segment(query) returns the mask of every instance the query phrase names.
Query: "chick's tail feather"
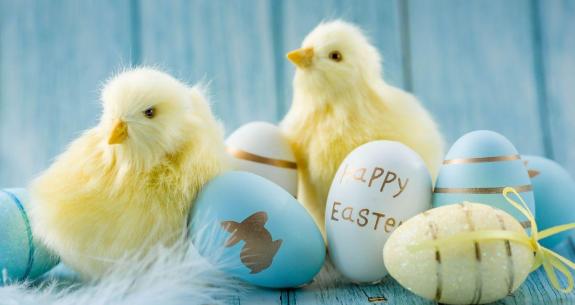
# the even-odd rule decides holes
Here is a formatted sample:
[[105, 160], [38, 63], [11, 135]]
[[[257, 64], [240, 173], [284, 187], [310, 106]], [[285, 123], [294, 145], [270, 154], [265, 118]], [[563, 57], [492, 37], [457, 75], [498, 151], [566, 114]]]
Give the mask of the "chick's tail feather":
[[154, 305], [158, 304], [175, 305], [225, 304], [237, 296], [245, 287], [219, 271], [217, 260], [213, 260], [213, 256], [220, 255], [214, 252], [209, 262], [199, 254], [196, 248], [187, 241], [186, 235], [182, 233], [182, 237], [172, 246], [159, 245], [155, 246], [145, 254], [126, 257], [117, 262], [116, 267], [111, 269], [106, 276], [98, 280], [80, 282], [73, 277], [63, 281], [61, 276], [50, 275], [39, 284], [26, 283], [12, 284], [0, 288], [0, 305], [8, 304], [31, 305], [73, 305], [77, 304], [92, 305]]

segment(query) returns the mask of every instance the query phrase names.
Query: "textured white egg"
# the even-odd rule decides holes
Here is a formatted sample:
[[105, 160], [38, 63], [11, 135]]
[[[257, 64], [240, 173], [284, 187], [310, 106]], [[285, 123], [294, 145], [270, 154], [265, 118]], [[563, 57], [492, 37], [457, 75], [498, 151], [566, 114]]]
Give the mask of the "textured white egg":
[[278, 127], [270, 123], [264, 122], [252, 122], [242, 126], [232, 133], [226, 140], [227, 151], [232, 158], [232, 167], [237, 170], [250, 172], [266, 178], [282, 187], [295, 197], [297, 194], [297, 166], [293, 152], [286, 137], [282, 133]]
[[531, 248], [506, 240], [477, 241], [471, 240], [415, 251], [408, 246], [435, 239], [441, 239], [472, 231], [491, 230], [513, 231], [527, 238], [522, 226], [517, 220], [504, 211], [483, 204], [466, 203], [443, 206], [424, 212], [410, 219], [391, 235], [384, 247], [383, 258], [389, 274], [407, 289], [420, 296], [448, 304], [482, 304], [496, 301], [514, 292], [526, 279], [534, 262], [534, 256]]
[[399, 142], [387, 141], [374, 141], [358, 147], [346, 157], [335, 175], [328, 196], [325, 219], [329, 253], [336, 268], [345, 276], [355, 282], [375, 282], [380, 280], [387, 274], [381, 254], [384, 244], [391, 233], [409, 218], [431, 207], [431, 194], [432, 188], [430, 175], [423, 161], [417, 153]]

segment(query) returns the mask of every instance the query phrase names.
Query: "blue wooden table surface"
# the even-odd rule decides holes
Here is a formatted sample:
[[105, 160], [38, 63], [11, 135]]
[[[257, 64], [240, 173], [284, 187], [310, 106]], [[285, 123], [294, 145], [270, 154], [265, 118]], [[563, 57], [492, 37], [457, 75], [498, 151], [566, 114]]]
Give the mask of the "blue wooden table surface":
[[[242, 124], [253, 120], [280, 121], [289, 107], [292, 93], [291, 85], [294, 69], [285, 59], [286, 52], [297, 47], [308, 32], [323, 19], [343, 18], [361, 25], [384, 56], [384, 78], [392, 84], [413, 92], [434, 115], [449, 143], [468, 131], [476, 129], [491, 129], [506, 135], [522, 154], [538, 154], [557, 160], [574, 175], [575, 171], [575, 0], [538, 1], [534, 0], [481, 1], [371, 0], [278, 1], [268, 0], [176, 0], [172, 1], [128, 0], [77, 1], [73, 0], [0, 0], [0, 187], [24, 186], [76, 137], [81, 131], [94, 125], [100, 115], [99, 90], [106, 79], [124, 68], [143, 64], [160, 67], [190, 83], [205, 81], [210, 83], [214, 110], [230, 132]], [[267, 291], [252, 295], [283, 304], [348, 304], [351, 299], [363, 305], [368, 297], [382, 295], [392, 301], [400, 287], [392, 283], [370, 287], [347, 286], [335, 280], [327, 268], [313, 286], [297, 291]], [[572, 296], [562, 296], [539, 286], [536, 274], [514, 298], [507, 298], [504, 304], [553, 303], [573, 303]], [[404, 295], [389, 304], [423, 303]]]
[[[399, 285], [395, 280], [388, 276], [380, 283], [375, 285], [359, 285], [346, 282], [328, 261], [311, 285], [298, 289], [277, 290], [261, 289], [256, 288], [227, 301], [229, 305], [254, 304], [305, 305], [372, 305], [376, 304], [387, 305], [428, 305], [437, 304], [437, 302], [424, 299], [409, 292]], [[575, 292], [565, 294], [553, 289], [549, 284], [546, 276], [542, 268], [531, 274], [516, 293], [490, 305], [528, 305], [575, 304]], [[556, 246], [555, 250], [566, 257], [575, 260], [575, 242], [571, 238]]]

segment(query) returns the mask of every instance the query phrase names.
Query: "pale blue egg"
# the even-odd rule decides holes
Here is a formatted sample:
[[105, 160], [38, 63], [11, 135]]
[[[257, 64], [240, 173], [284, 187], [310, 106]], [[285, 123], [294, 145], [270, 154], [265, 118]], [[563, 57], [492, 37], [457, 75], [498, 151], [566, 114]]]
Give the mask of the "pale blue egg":
[[323, 266], [326, 251], [322, 235], [311, 217], [302, 205], [298, 202], [284, 189], [264, 178], [248, 172], [232, 171], [216, 177], [205, 186], [198, 196], [191, 213], [190, 232], [193, 243], [202, 255], [213, 261], [225, 271], [249, 283], [260, 286], [274, 288], [297, 287], [310, 282]]
[[9, 283], [13, 281], [31, 280], [36, 278], [48, 271], [60, 261], [39, 242], [33, 238], [28, 215], [26, 211], [29, 207], [29, 202], [27, 194], [24, 189], [6, 189], [0, 191], [0, 268], [1, 274], [0, 281], [0, 285]]
[[[567, 223], [575, 222], [575, 181], [569, 173], [557, 163], [551, 160], [542, 157], [534, 156], [523, 156], [530, 176], [534, 191], [535, 200], [537, 204], [537, 213], [536, 218], [539, 229], [540, 230]], [[574, 231], [567, 231], [541, 240], [541, 244], [547, 247], [553, 247], [562, 241], [568, 236], [574, 234]]]
[[524, 226], [529, 227], [527, 218], [508, 203], [502, 194], [503, 189], [508, 186], [513, 187], [518, 191], [527, 204], [530, 210], [535, 214], [535, 203], [532, 190], [532, 186], [526, 169], [520, 156], [512, 143], [503, 136], [495, 132], [486, 130], [469, 132], [457, 140], [450, 149], [444, 161], [437, 178], [433, 198], [433, 207], [457, 203], [465, 201], [487, 204], [503, 210], [509, 213], [519, 220]]

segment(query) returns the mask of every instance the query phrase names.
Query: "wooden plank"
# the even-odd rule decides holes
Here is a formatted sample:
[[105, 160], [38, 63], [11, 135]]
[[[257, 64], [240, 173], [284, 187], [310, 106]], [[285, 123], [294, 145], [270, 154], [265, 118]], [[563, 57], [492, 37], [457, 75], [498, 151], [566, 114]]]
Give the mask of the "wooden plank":
[[130, 14], [128, 1], [82, 1], [66, 0], [54, 2], [27, 0], [19, 1], [0, 1], [2, 16], [0, 40], [0, 146], [0, 186], [25, 186], [33, 175], [49, 165], [51, 159], [65, 149], [65, 145], [79, 134], [81, 130], [93, 126], [100, 114], [98, 99], [101, 83], [114, 71], [130, 63]]
[[402, 70], [403, 57], [401, 35], [400, 7], [398, 1], [385, 1], [373, 0], [357, 2], [350, 0], [309, 1], [303, 0], [281, 1], [282, 6], [278, 8], [283, 12], [281, 16], [282, 22], [282, 42], [276, 55], [277, 65], [281, 71], [284, 91], [282, 101], [282, 111], [286, 113], [291, 104], [293, 75], [295, 70], [294, 66], [285, 59], [285, 55], [288, 51], [298, 48], [306, 35], [318, 25], [321, 21], [339, 18], [355, 23], [362, 27], [383, 56], [385, 79], [390, 83], [397, 86], [403, 87], [405, 83], [403, 69]]
[[250, 1], [248, 6], [244, 1], [211, 1], [207, 0], [191, 1], [171, 1], [170, 5], [157, 1], [141, 1], [141, 35], [143, 63], [161, 67], [180, 78], [192, 83], [204, 80], [209, 81], [213, 98], [215, 112], [224, 122], [229, 132], [243, 123], [255, 120], [277, 121], [278, 117], [274, 68], [270, 1]]
[[[359, 305], [388, 304], [398, 305], [402, 304], [425, 305], [438, 303], [414, 295], [401, 286], [388, 275], [381, 283], [374, 285], [359, 285], [346, 282], [329, 261], [311, 285], [300, 289], [292, 289], [285, 291], [275, 290], [276, 293], [284, 297], [280, 304], [316, 305], [355, 304]], [[575, 300], [575, 293], [564, 294], [552, 288], [543, 270], [540, 269], [530, 275], [520, 288], [514, 294], [492, 304], [504, 305], [533, 304], [572, 304]], [[273, 295], [274, 290], [254, 288], [254, 289], [239, 297], [237, 303], [230, 302], [229, 304], [255, 304], [259, 301], [265, 300], [267, 304], [276, 304]], [[556, 249], [571, 259], [575, 256], [573, 246], [567, 241]]]
[[540, 154], [544, 153], [537, 95], [537, 80], [535, 76], [532, 24], [529, 2], [520, 0], [500, 1], [442, 1], [436, 2], [415, 0], [408, 3], [413, 83], [413, 90], [436, 116], [449, 144], [466, 132], [478, 129], [489, 129], [497, 131], [508, 137], [521, 153]]
[[553, 157], [570, 171], [575, 176], [575, 62], [575, 0], [558, 0], [556, 1], [534, 1], [534, 9], [540, 19], [541, 35], [540, 43], [545, 86], [544, 89], [549, 126]]

